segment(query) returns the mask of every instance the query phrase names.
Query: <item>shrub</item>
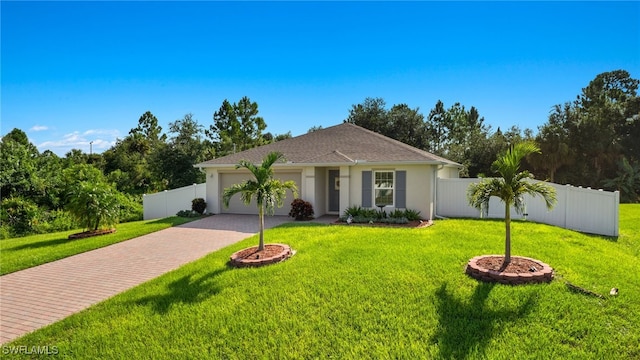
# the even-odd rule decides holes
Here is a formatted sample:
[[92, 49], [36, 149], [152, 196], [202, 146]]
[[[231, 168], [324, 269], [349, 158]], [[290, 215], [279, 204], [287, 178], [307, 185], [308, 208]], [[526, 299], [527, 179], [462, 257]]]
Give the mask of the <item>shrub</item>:
[[359, 206], [351, 206], [344, 210], [344, 216], [345, 218], [349, 216], [350, 214], [352, 217], [361, 216], [362, 214], [363, 208], [362, 208]]
[[375, 211], [375, 215], [378, 220], [385, 219], [389, 216], [388, 215], [384, 209], [380, 209], [382, 210], [377, 210]]
[[194, 217], [198, 217], [202, 214], [200, 214], [193, 210], [180, 210], [176, 215], [176, 216], [189, 218]]
[[345, 222], [350, 215], [353, 223], [368, 223], [372, 222], [394, 224], [407, 224], [409, 221], [420, 220], [420, 211], [407, 209], [405, 210], [395, 209], [387, 214], [385, 210], [369, 209], [363, 208], [359, 206], [351, 206], [346, 209], [343, 217], [340, 218], [341, 221]]
[[308, 220], [313, 218], [314, 212], [312, 205], [307, 201], [305, 201], [297, 197], [291, 204], [291, 209], [288, 215], [296, 220]]
[[410, 221], [419, 220], [421, 219], [419, 215], [420, 215], [420, 211], [413, 210], [409, 209], [406, 209], [404, 212], [404, 217], [408, 219]]
[[11, 234], [11, 230], [9, 226], [2, 224], [4, 225], [0, 225], [0, 240], [8, 239], [12, 237]]
[[69, 212], [62, 210], [48, 210], [45, 208], [40, 208], [30, 200], [18, 197], [3, 199], [0, 214], [0, 221], [2, 224], [0, 239], [6, 238], [19, 237], [34, 234], [40, 234], [68, 230], [78, 228], [78, 224]]
[[79, 227], [75, 220], [69, 212], [61, 210], [53, 210], [51, 211], [44, 211], [39, 213], [38, 217], [33, 224], [33, 232], [40, 234], [53, 232], [70, 230]]
[[141, 196], [122, 193], [117, 194], [119, 205], [119, 222], [127, 222], [143, 220], [143, 216], [144, 210], [142, 204]]
[[204, 199], [202, 198], [196, 198], [192, 200], [192, 210], [197, 213], [202, 215], [206, 209], [206, 203]]
[[70, 200], [67, 206], [68, 211], [72, 214], [85, 229], [92, 230], [111, 227], [117, 223], [119, 219], [119, 208], [117, 192], [113, 187], [105, 183], [91, 183], [87, 181], [82, 181], [75, 184], [69, 193]]
[[2, 224], [8, 226], [10, 234], [17, 236], [24, 236], [33, 233], [33, 224], [37, 217], [38, 213], [38, 209], [35, 203], [30, 200], [19, 197], [12, 197], [3, 199], [0, 214], [0, 220]]
[[69, 212], [61, 210], [54, 210], [49, 213], [50, 218], [49, 222], [50, 226], [50, 232], [64, 231], [74, 229], [76, 229], [78, 226], [73, 217]]

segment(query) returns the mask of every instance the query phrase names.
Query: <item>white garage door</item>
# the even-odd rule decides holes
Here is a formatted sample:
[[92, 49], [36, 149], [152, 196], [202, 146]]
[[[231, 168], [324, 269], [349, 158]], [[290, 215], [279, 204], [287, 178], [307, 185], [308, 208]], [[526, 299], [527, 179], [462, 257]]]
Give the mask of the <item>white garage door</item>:
[[[220, 208], [222, 213], [241, 214], [257, 214], [258, 210], [254, 199], [248, 206], [243, 203], [240, 198], [240, 194], [237, 194], [232, 197], [228, 208], [225, 208], [221, 200]], [[221, 185], [220, 194], [222, 194], [223, 190], [235, 184], [240, 183], [252, 178], [252, 175], [248, 173], [224, 173], [220, 175], [220, 183]], [[283, 181], [293, 180], [298, 188], [298, 193], [300, 193], [301, 173], [285, 173], [275, 172], [274, 177]], [[276, 215], [288, 215], [291, 208], [290, 204], [294, 199], [293, 195], [291, 191], [287, 191], [287, 194], [284, 200], [282, 209], [276, 207], [275, 212]], [[223, 199], [221, 195], [219, 199]]]

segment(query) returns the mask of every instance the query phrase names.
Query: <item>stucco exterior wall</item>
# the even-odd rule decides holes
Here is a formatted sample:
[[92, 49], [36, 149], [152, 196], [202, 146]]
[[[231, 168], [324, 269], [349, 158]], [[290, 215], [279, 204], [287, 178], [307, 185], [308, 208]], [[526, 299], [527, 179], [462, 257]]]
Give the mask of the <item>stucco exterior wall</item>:
[[[433, 215], [433, 185], [435, 177], [434, 174], [436, 167], [433, 165], [402, 165], [398, 166], [390, 165], [358, 165], [350, 168], [349, 204], [345, 206], [341, 203], [342, 212], [349, 206], [362, 206], [362, 171], [369, 171], [385, 170], [394, 171], [406, 171], [406, 208], [420, 211], [422, 218], [431, 219]], [[392, 211], [396, 208], [386, 206], [385, 210]]]
[[[396, 171], [406, 171], [406, 208], [420, 211], [423, 218], [433, 219], [435, 204], [436, 176], [458, 177], [458, 170], [453, 167], [445, 167], [439, 170], [437, 165], [393, 165], [359, 164], [354, 166], [343, 166], [339, 168], [340, 174], [340, 216], [348, 206], [362, 206], [362, 172], [383, 170]], [[284, 167], [275, 169], [275, 174], [298, 172], [302, 175], [298, 184], [298, 196], [313, 205], [316, 216], [321, 216], [328, 213], [328, 170], [337, 168], [307, 166], [309, 167]], [[224, 212], [220, 196], [223, 190], [220, 180], [224, 173], [231, 173], [239, 171], [232, 167], [226, 168], [207, 168], [206, 191], [207, 211], [214, 213]], [[288, 197], [285, 201], [285, 207], [289, 210], [289, 205], [293, 199]], [[393, 211], [395, 207], [385, 207], [386, 211]]]

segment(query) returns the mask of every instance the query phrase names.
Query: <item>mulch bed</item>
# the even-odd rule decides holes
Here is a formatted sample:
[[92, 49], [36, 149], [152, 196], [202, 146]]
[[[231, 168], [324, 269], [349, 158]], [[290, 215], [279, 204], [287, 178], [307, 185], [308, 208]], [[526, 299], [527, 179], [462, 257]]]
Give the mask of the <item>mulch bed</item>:
[[465, 273], [478, 280], [486, 282], [496, 282], [513, 285], [550, 282], [554, 276], [553, 269], [547, 264], [535, 259], [517, 256], [512, 256], [510, 264], [504, 265], [504, 256], [498, 255], [485, 255], [471, 258], [465, 268]]
[[258, 246], [256, 246], [238, 251], [231, 255], [230, 260], [230, 265], [237, 267], [257, 267], [276, 263], [287, 259], [295, 253], [288, 245], [280, 244], [265, 244], [264, 249], [258, 252]]
[[106, 229], [92, 230], [79, 233], [72, 234], [68, 236], [68, 239], [79, 239], [109, 234], [117, 232], [115, 228], [110, 228], [112, 229]]
[[336, 225], [354, 226], [375, 227], [383, 227], [406, 228], [421, 228], [428, 227], [433, 225], [433, 221], [429, 220], [417, 220], [411, 221], [405, 224], [398, 224], [380, 223], [376, 222], [372, 223], [354, 223], [348, 224], [343, 221], [338, 220], [331, 224]]
[[519, 257], [513, 257], [510, 263], [504, 268], [504, 257], [500, 256], [498, 257], [485, 257], [477, 261], [478, 266], [486, 269], [491, 270], [510, 273], [525, 273], [538, 271], [542, 269], [542, 266], [537, 262], [527, 259]]
[[283, 251], [283, 247], [279, 245], [266, 244], [263, 251], [258, 251], [258, 247], [253, 247], [242, 250], [236, 253], [235, 254], [238, 259], [262, 259], [275, 256], [279, 254]]

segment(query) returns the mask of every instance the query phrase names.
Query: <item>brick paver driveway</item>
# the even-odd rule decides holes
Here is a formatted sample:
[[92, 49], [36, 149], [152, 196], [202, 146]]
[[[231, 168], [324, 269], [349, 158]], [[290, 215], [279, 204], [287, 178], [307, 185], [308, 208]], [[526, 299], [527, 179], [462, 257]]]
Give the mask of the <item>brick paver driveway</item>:
[[[216, 215], [105, 247], [6, 275], [0, 277], [0, 343], [5, 343], [32, 331], [57, 321], [126, 290], [204, 256], [209, 253], [258, 233], [257, 215]], [[272, 227], [287, 222], [290, 218], [279, 216], [269, 216], [265, 218], [265, 227]]]

